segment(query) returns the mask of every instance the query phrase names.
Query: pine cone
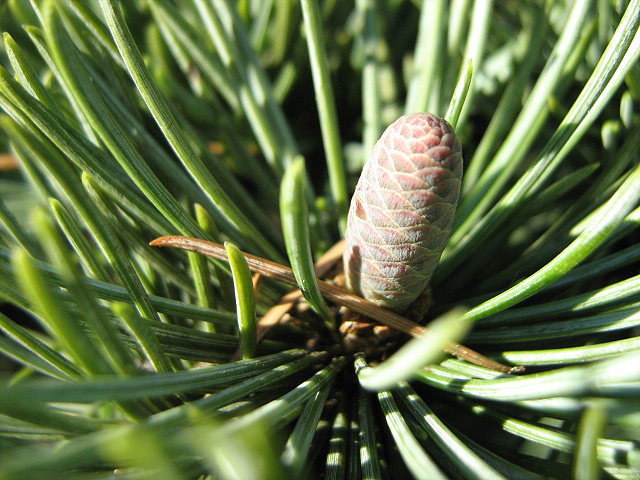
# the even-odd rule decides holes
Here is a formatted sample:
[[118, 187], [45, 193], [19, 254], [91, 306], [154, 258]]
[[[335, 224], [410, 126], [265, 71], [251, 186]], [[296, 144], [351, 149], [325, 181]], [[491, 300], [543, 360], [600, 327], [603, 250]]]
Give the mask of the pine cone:
[[417, 113], [401, 117], [388, 127], [376, 144], [363, 170], [351, 202], [345, 239], [344, 267], [348, 288], [353, 292], [382, 306], [398, 312], [404, 311], [426, 288], [448, 240], [459, 194], [463, 167], [460, 142], [447, 122], [434, 114]]

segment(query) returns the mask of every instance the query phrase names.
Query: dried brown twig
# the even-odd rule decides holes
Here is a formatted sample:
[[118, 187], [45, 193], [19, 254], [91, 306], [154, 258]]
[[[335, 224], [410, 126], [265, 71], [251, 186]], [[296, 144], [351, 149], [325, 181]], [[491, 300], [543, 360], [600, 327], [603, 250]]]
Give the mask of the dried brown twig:
[[[318, 279], [319, 290], [329, 300], [382, 323], [396, 330], [418, 337], [425, 334], [426, 328], [404, 317], [338, 287]], [[216, 243], [194, 238], [181, 236], [165, 236], [153, 240], [149, 245], [164, 247], [172, 247], [195, 252], [223, 261], [229, 260], [224, 246]], [[245, 258], [251, 271], [291, 285], [298, 285], [291, 269], [272, 261], [243, 252]], [[519, 367], [509, 367], [490, 359], [471, 349], [459, 344], [450, 342], [445, 349], [449, 353], [468, 362], [505, 373], [511, 373], [520, 371]], [[263, 331], [278, 322], [283, 314], [301, 297], [301, 293], [297, 290], [287, 293], [277, 306], [281, 305], [263, 325]], [[332, 248], [332, 254], [322, 265], [323, 270], [315, 273], [326, 273], [335, 262], [335, 254], [344, 246], [339, 243]]]

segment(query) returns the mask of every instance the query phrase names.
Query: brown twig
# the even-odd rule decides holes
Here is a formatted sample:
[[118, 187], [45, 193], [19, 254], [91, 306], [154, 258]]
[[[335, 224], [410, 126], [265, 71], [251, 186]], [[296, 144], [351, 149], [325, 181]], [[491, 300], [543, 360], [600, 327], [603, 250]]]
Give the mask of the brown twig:
[[11, 154], [0, 154], [0, 171], [5, 171], [18, 169], [19, 163], [15, 155]]
[[[325, 297], [335, 303], [349, 308], [354, 311], [371, 318], [399, 331], [409, 334], [415, 337], [422, 336], [428, 329], [393, 312], [378, 306], [369, 301], [338, 287], [318, 279], [319, 289]], [[196, 252], [219, 260], [228, 261], [225, 247], [219, 244], [195, 238], [180, 236], [164, 236], [156, 239], [149, 243], [153, 246], [173, 247]], [[243, 252], [250, 269], [255, 272], [292, 285], [297, 285], [293, 271], [289, 268], [274, 262]], [[477, 365], [505, 373], [514, 372], [513, 368], [501, 364], [457, 343], [450, 342], [445, 349], [448, 353]]]

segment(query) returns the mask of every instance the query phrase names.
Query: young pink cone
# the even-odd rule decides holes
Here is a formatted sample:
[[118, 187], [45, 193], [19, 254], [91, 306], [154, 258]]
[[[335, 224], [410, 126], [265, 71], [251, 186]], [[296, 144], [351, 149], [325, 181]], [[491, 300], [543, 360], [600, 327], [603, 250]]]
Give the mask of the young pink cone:
[[344, 267], [348, 288], [354, 293], [393, 311], [402, 312], [426, 289], [448, 240], [459, 195], [463, 166], [460, 142], [447, 122], [438, 116], [427, 113], [416, 113], [401, 117], [388, 127], [376, 144], [363, 170], [351, 202], [345, 239]]

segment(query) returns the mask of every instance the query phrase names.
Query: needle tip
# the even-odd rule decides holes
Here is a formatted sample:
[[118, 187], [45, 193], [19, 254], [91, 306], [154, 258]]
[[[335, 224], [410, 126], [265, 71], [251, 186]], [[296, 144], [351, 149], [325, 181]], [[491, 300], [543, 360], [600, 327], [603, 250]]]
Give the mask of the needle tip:
[[167, 246], [167, 241], [171, 238], [166, 236], [162, 236], [155, 239], [150, 242], [149, 243], [150, 246]]

